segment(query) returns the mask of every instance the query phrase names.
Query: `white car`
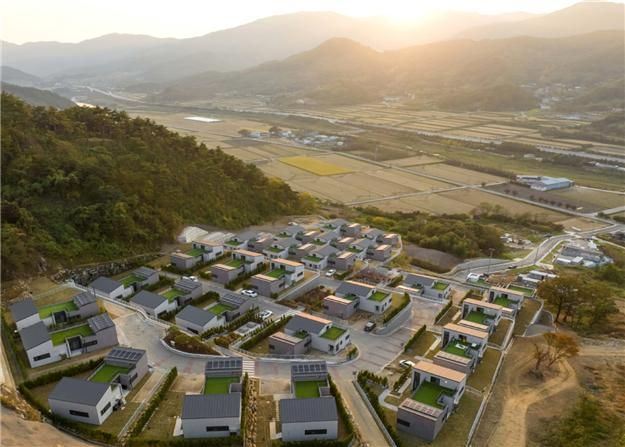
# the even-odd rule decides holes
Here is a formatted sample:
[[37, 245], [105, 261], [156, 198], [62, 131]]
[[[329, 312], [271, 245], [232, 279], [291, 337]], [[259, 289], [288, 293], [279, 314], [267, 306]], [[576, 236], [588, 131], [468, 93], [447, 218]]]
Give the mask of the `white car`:
[[407, 368], [411, 368], [415, 366], [415, 364], [413, 361], [407, 360], [401, 360], [399, 363], [402, 367]]
[[195, 276], [189, 276], [188, 278], [193, 281], [196, 282], [198, 282], [198, 278]]
[[256, 291], [248, 289], [245, 289], [241, 291], [241, 294], [249, 297], [254, 298], [258, 296], [258, 294]]
[[259, 315], [260, 319], [264, 321], [270, 318], [273, 314], [274, 313], [270, 310], [263, 310]]
[[336, 272], [336, 270], [335, 269], [331, 269], [327, 271], [325, 275], [327, 277], [332, 277]]

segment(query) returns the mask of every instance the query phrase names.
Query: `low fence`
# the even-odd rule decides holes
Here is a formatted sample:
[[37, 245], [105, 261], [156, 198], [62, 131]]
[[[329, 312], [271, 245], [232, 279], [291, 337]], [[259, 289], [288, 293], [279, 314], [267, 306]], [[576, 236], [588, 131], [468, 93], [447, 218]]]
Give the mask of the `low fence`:
[[377, 335], [387, 335], [395, 330], [399, 329], [402, 324], [406, 322], [411, 314], [413, 306], [412, 298], [411, 297], [409, 303], [389, 321], [382, 327], [373, 332]]

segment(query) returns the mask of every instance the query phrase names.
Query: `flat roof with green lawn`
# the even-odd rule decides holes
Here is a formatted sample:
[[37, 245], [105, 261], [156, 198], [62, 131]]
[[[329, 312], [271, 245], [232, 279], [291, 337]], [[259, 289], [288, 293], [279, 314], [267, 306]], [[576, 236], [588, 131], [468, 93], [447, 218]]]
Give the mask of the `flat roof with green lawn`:
[[93, 335], [94, 333], [91, 329], [88, 324], [79, 326], [71, 327], [58, 332], [50, 333], [50, 335], [53, 345], [60, 345], [64, 343], [66, 339], [77, 336], [82, 336], [84, 337]]
[[283, 277], [284, 275], [285, 277], [286, 271], [283, 269], [274, 269], [267, 273], [264, 273], [265, 276], [267, 276], [278, 279]]
[[507, 298], [503, 297], [498, 297], [493, 300], [493, 303], [507, 308], [513, 308], [517, 303]]
[[344, 329], [332, 326], [322, 335], [322, 338], [325, 338], [331, 340], [335, 340], [341, 336], [346, 330]]
[[413, 394], [411, 398], [416, 401], [436, 408], [443, 409], [444, 405], [439, 404], [438, 401], [441, 395], [453, 396], [454, 392], [453, 391], [431, 382], [423, 381]]
[[174, 288], [171, 289], [163, 293], [162, 292], [162, 296], [171, 302], [172, 301], [179, 296], [185, 295], [184, 294], [184, 292]]
[[230, 384], [235, 383], [239, 383], [241, 378], [234, 376], [232, 377], [210, 377], [206, 378], [204, 387], [203, 394], [228, 394]]
[[350, 247], [346, 249], [346, 251], [354, 253], [360, 253], [364, 250], [352, 247]]
[[225, 265], [236, 268], [238, 268], [244, 265], [245, 263], [245, 261], [240, 259], [230, 259]]
[[225, 244], [225, 245], [232, 246], [238, 246], [242, 244], [242, 242], [237, 241], [233, 239], [226, 241]]
[[201, 256], [204, 252], [202, 249], [198, 248], [193, 248], [189, 250], [186, 253], [188, 256], [195, 257]]
[[316, 398], [320, 396], [319, 387], [323, 387], [327, 386], [327, 382], [325, 380], [321, 381], [298, 381], [294, 383], [295, 391], [295, 398]]
[[274, 253], [280, 253], [284, 251], [284, 249], [283, 248], [275, 247], [267, 247], [266, 250], [271, 252]]
[[468, 350], [470, 346], [469, 343], [458, 340], [451, 340], [442, 350], [445, 352], [458, 356], [470, 358], [472, 356], [468, 354]]
[[130, 286], [131, 285], [141, 281], [141, 278], [140, 278], [134, 274], [131, 274], [121, 279], [120, 281], [125, 288]]
[[101, 368], [96, 371], [95, 373], [89, 380], [93, 382], [105, 383], [109, 383], [119, 374], [125, 374], [129, 372], [131, 368], [117, 366], [108, 364], [104, 364]]
[[441, 282], [436, 281], [435, 283], [434, 281], [433, 288], [435, 290], [440, 290], [438, 291], [446, 290], [449, 286], [449, 284]]
[[216, 304], [208, 308], [207, 310], [216, 315], [220, 315], [225, 312], [228, 311], [236, 309], [232, 306], [226, 304], [220, 303], [216, 303]]
[[318, 262], [322, 261], [323, 258], [312, 255], [308, 256], [306, 256], [302, 259], [312, 262]]
[[389, 298], [390, 294], [379, 291], [374, 292], [372, 295], [369, 299], [379, 302], [384, 301], [388, 296]]
[[519, 286], [511, 285], [507, 288], [510, 290], [522, 293], [526, 296], [533, 296], [534, 292], [535, 292], [533, 289], [525, 287]]
[[485, 314], [481, 312], [475, 311], [470, 311], [464, 319], [471, 322], [480, 324], [487, 325], [486, 321], [489, 317]]
[[79, 309], [74, 302], [70, 300], [62, 303], [54, 304], [43, 307], [39, 310], [39, 315], [41, 318], [45, 318], [57, 312], [65, 311], [68, 312], [73, 311]]

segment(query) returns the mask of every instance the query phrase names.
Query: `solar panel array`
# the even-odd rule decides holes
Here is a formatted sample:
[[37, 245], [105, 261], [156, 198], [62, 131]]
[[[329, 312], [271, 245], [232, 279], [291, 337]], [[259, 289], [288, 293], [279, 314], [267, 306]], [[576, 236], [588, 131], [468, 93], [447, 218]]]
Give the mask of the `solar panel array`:
[[91, 318], [88, 321], [89, 325], [94, 332], [97, 332], [115, 325], [107, 313], [104, 313]]
[[242, 357], [228, 357], [221, 359], [213, 359], [206, 361], [205, 372], [226, 371], [234, 371], [232, 372], [242, 371]]
[[401, 407], [409, 410], [427, 415], [436, 418], [442, 414], [443, 410], [421, 403], [416, 401], [412, 399], [407, 399], [402, 402]]
[[294, 376], [300, 375], [319, 374], [323, 374], [327, 373], [327, 367], [326, 362], [303, 362], [301, 363], [296, 363], [291, 365], [291, 375]]
[[129, 348], [118, 347], [111, 350], [105, 359], [112, 360], [121, 360], [131, 362], [136, 362], [145, 354], [145, 350], [140, 350]]
[[91, 303], [96, 301], [96, 296], [90, 291], [85, 291], [73, 297], [73, 300], [76, 305], [80, 307], [80, 306], [84, 306]]

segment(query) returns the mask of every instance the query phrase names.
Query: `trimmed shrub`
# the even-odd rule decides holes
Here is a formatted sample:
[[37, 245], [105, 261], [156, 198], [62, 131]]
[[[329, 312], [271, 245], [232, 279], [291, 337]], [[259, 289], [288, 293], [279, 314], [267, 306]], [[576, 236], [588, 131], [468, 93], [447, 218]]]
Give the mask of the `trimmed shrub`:
[[436, 321], [434, 322], [438, 322], [453, 305], [453, 304], [452, 300], [449, 300], [447, 304], [442, 308], [436, 316], [434, 320]]
[[276, 332], [280, 329], [285, 326], [292, 317], [290, 316], [287, 317], [283, 316], [281, 318], [275, 321], [265, 324], [259, 328], [255, 330], [249, 339], [242, 343], [241, 348], [247, 350], [251, 348], [257, 344], [265, 338]]
[[151, 399], [147, 407], [133, 426], [129, 432], [129, 436], [132, 437], [137, 436], [143, 429], [164, 398], [177, 376], [177, 368], [173, 367], [169, 372], [164, 382], [156, 394]]
[[386, 323], [390, 321], [406, 307], [410, 304], [410, 299], [409, 295], [405, 292], [403, 299], [404, 297], [404, 300], [400, 306], [387, 313], [384, 314], [383, 319], [383, 323]]
[[404, 353], [408, 351], [414, 345], [421, 335], [425, 332], [426, 328], [426, 325], [422, 325], [412, 336], [406, 343], [403, 351]]

